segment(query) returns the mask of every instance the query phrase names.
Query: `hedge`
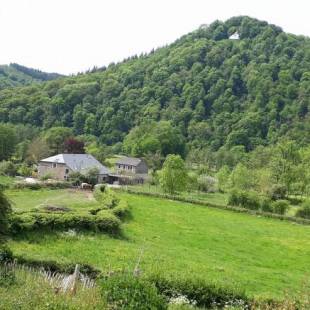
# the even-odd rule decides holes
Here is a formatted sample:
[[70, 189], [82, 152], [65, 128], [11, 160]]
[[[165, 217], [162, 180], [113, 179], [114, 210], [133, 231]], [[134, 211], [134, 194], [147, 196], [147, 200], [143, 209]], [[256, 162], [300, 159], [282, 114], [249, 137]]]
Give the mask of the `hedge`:
[[196, 306], [208, 308], [221, 308], [227, 306], [241, 306], [246, 308], [252, 301], [246, 296], [245, 292], [235, 287], [214, 283], [201, 279], [186, 278], [186, 279], [174, 277], [170, 278], [164, 277], [158, 274], [153, 274], [147, 278], [150, 282], [154, 283], [160, 293], [169, 299], [179, 295], [184, 296], [189, 300], [194, 302]]
[[83, 214], [75, 213], [60, 214], [60, 213], [53, 214], [49, 213], [35, 213], [13, 214], [10, 220], [10, 229], [11, 233], [16, 234], [20, 233], [24, 231], [29, 231], [41, 229], [59, 230], [60, 229], [84, 229], [104, 232], [111, 233], [115, 233], [119, 232], [121, 221], [113, 214], [109, 212], [103, 214], [97, 215], [92, 215], [88, 213]]
[[45, 182], [39, 183], [35, 183], [17, 182], [19, 183], [15, 183], [10, 186], [11, 189], [29, 189], [34, 190], [45, 189], [60, 189], [71, 188], [72, 186], [72, 184], [68, 182], [49, 182], [51, 183]]
[[251, 215], [262, 216], [267, 218], [271, 218], [275, 219], [284, 220], [304, 225], [310, 225], [310, 220], [308, 219], [271, 213], [269, 212], [265, 212], [258, 210], [251, 210], [243, 208], [226, 205], [222, 205], [206, 202], [206, 201], [183, 197], [175, 195], [164, 194], [160, 193], [153, 193], [134, 190], [132, 189], [120, 188], [116, 190], [122, 191], [133, 194], [161, 198], [173, 200], [183, 202], [189, 203], [195, 205], [210, 207], [219, 209], [232, 211], [240, 213], [246, 213]]

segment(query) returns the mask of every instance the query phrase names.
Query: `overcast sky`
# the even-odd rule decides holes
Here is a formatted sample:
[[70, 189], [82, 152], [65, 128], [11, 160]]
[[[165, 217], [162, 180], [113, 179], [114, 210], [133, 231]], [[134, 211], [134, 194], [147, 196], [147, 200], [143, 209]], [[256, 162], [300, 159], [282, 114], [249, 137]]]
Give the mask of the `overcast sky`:
[[208, 24], [217, 19], [224, 20], [236, 15], [247, 15], [261, 19], [280, 26], [288, 32], [310, 36], [310, 0], [163, 0], [0, 0], [0, 25], [1, 33], [0, 64], [7, 64], [13, 62], [47, 71], [68, 74], [86, 70], [93, 67], [107, 65], [111, 62], [116, 62], [134, 54], [138, 54], [166, 44], [172, 42], [182, 35], [194, 30], [202, 24]]

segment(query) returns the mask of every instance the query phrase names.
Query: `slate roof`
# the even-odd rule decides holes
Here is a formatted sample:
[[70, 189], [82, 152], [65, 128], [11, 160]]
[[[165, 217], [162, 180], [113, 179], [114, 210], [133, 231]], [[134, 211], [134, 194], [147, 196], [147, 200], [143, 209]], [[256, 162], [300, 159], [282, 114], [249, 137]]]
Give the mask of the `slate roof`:
[[120, 158], [114, 163], [118, 164], [134, 166], [138, 166], [142, 161], [140, 158], [126, 157], [125, 156]]
[[74, 171], [84, 173], [82, 172], [87, 172], [89, 169], [94, 168], [98, 168], [99, 170], [99, 174], [109, 174], [110, 172], [108, 168], [103, 165], [96, 159], [91, 155], [89, 154], [57, 154], [59, 155], [52, 156], [41, 160], [40, 162], [44, 162], [57, 163], [65, 164], [71, 169]]

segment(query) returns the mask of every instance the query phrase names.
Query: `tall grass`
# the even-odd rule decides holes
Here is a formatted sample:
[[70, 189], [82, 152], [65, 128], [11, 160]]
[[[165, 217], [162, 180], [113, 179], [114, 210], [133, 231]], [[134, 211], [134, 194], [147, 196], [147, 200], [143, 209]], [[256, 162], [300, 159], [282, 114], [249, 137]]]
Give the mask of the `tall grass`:
[[34, 309], [106, 309], [106, 305], [104, 301], [101, 297], [98, 289], [91, 280], [78, 280], [75, 294], [66, 293], [59, 289], [67, 275], [50, 273], [43, 270], [39, 270], [21, 265], [12, 264], [0, 265], [0, 309], [12, 310], [19, 309], [23, 309], [27, 310]]

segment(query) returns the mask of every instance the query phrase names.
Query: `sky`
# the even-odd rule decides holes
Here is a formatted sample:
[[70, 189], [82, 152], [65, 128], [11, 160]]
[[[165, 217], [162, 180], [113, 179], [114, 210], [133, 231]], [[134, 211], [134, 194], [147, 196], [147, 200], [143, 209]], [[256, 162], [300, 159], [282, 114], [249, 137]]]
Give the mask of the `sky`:
[[281, 27], [286, 31], [294, 34], [310, 36], [310, 0], [163, 0], [0, 0], [0, 23], [1, 35], [0, 64], [8, 64], [12, 62], [50, 72], [56, 72], [64, 74], [72, 74], [86, 70], [95, 66], [99, 67], [113, 62], [117, 62], [132, 55], [139, 54], [172, 42], [181, 36], [196, 29], [203, 24], [209, 24], [218, 19], [223, 21], [233, 16], [246, 15], [270, 22]]

